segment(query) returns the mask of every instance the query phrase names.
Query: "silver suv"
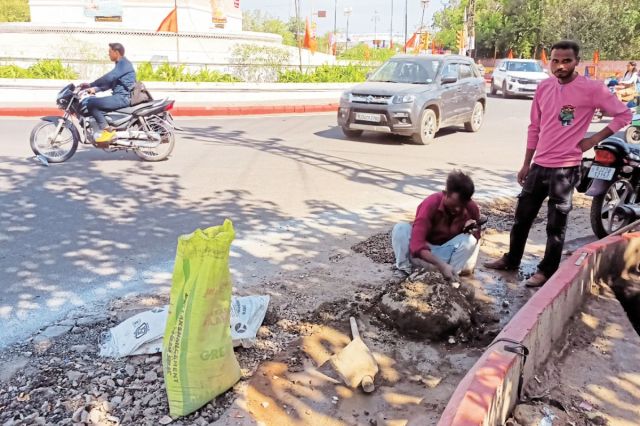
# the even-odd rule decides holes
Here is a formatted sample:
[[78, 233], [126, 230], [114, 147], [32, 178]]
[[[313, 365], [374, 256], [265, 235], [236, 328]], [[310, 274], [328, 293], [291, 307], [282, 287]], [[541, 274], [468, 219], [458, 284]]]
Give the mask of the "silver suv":
[[389, 60], [370, 76], [367, 82], [355, 86], [341, 96], [338, 118], [338, 124], [348, 138], [358, 137], [365, 131], [380, 132], [411, 136], [416, 144], [428, 144], [433, 140], [437, 131], [444, 127], [464, 124], [466, 131], [477, 132], [482, 125], [486, 103], [486, 93], [484, 80], [473, 61], [468, 57], [450, 55], [440, 56], [418, 56], [400, 55]]
[[500, 90], [505, 98], [515, 95], [525, 95], [530, 96], [534, 95], [540, 82], [549, 77], [545, 70], [537, 60], [529, 59], [506, 59], [497, 63], [492, 75], [491, 84], [491, 94], [494, 95]]

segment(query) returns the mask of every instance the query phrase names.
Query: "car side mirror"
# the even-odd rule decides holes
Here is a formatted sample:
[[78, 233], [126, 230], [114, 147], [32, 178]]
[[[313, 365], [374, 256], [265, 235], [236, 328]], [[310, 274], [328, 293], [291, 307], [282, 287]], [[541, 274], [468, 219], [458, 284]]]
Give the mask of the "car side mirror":
[[450, 84], [455, 83], [458, 81], [458, 77], [457, 74], [453, 73], [446, 73], [448, 74], [444, 74], [441, 80], [441, 84]]
[[506, 67], [501, 67], [500, 66], [499, 71], [505, 72], [503, 71], [506, 71]]

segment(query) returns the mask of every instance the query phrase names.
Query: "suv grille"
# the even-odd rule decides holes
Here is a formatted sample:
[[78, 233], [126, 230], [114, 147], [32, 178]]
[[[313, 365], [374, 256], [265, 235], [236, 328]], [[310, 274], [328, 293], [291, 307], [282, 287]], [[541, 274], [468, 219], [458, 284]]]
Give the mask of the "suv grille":
[[357, 94], [353, 93], [351, 100], [353, 103], [372, 104], [390, 104], [391, 102], [392, 96], [373, 95], [361, 94]]

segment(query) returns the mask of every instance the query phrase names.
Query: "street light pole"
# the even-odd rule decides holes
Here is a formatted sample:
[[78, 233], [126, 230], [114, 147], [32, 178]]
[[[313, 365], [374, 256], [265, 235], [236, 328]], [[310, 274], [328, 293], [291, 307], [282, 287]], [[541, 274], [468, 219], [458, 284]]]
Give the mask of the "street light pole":
[[394, 4], [394, 0], [391, 0], [391, 16], [390, 33], [389, 48], [392, 48], [393, 46], [393, 22]]
[[337, 30], [337, 0], [335, 0], [334, 5], [334, 29], [333, 33], [335, 39], [336, 36]]
[[346, 43], [345, 50], [348, 50], [349, 44], [349, 19], [352, 12], [352, 7], [347, 7], [344, 9], [344, 13], [347, 19], [346, 32]]
[[378, 10], [374, 11], [374, 15], [372, 19], [374, 23], [374, 38], [373, 45], [374, 43], [374, 48], [377, 48], [376, 42], [377, 40], [377, 23], [379, 19], [379, 16], [377, 11]]
[[[424, 24], [424, 17], [426, 8], [428, 1], [429, 0], [421, 0], [422, 5], [423, 7], [421, 19], [419, 32], [420, 36], [420, 40], [421, 42], [423, 38]], [[421, 44], [422, 43], [418, 43], [419, 47]]]
[[404, 34], [404, 54], [407, 51], [406, 46], [408, 38], [408, 0], [405, 0], [405, 5]]

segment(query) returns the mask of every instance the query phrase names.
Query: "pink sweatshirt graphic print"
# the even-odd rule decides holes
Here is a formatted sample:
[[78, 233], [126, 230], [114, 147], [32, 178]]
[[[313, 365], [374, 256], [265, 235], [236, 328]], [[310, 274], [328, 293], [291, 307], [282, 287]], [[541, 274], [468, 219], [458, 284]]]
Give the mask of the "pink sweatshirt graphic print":
[[608, 126], [614, 133], [620, 130], [630, 122], [632, 117], [631, 111], [611, 93], [601, 81], [590, 80], [583, 76], [579, 76], [569, 84], [560, 84], [556, 77], [551, 77], [540, 83], [535, 95], [531, 110], [530, 121], [528, 132], [527, 148], [537, 150], [533, 162], [543, 167], [556, 168], [576, 166], [581, 163], [582, 153], [580, 146], [581, 140], [585, 137], [593, 115], [596, 109], [601, 109], [606, 115], [614, 117], [612, 121]]

